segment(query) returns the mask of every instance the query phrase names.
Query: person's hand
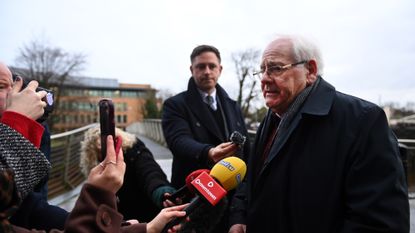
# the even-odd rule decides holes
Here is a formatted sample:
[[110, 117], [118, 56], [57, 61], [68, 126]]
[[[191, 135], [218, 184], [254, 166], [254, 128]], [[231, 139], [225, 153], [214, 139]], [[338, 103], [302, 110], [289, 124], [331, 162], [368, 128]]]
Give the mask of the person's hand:
[[228, 233], [245, 233], [246, 231], [246, 225], [242, 224], [233, 224]]
[[44, 108], [46, 107], [46, 102], [41, 100], [47, 95], [46, 91], [42, 91], [36, 92], [36, 88], [38, 87], [38, 81], [30, 81], [26, 88], [20, 91], [23, 85], [23, 81], [20, 77], [19, 79], [15, 81], [12, 90], [8, 93], [7, 98], [6, 111], [13, 111], [19, 113], [28, 117], [34, 120], [36, 120], [42, 116], [44, 112]]
[[[182, 217], [186, 215], [186, 212], [182, 210], [190, 204], [185, 204], [183, 205], [175, 206], [162, 209], [158, 215], [150, 222], [147, 225], [147, 233], [157, 233], [161, 232], [167, 223], [168, 223], [174, 218]], [[168, 233], [172, 233], [175, 232], [180, 229], [180, 224], [174, 226], [168, 230]]]
[[[110, 134], [107, 138], [107, 154], [105, 159], [98, 165], [92, 169], [86, 182], [95, 186], [111, 192], [115, 194], [123, 184], [124, 175], [126, 167], [123, 155], [123, 151], [120, 149], [117, 156], [114, 147], [114, 140]], [[119, 148], [122, 143], [121, 137], [117, 137], [117, 148]]]
[[163, 204], [162, 202], [164, 208], [169, 207], [170, 207], [182, 204], [182, 199], [178, 198], [176, 198], [175, 202], [170, 201], [170, 200], [166, 198], [172, 195], [169, 193], [164, 193], [164, 199]]
[[235, 144], [231, 142], [224, 142], [226, 143], [222, 143], [215, 147], [210, 149], [208, 153], [209, 158], [215, 163], [227, 157], [231, 156], [236, 153], [236, 151], [238, 148], [239, 147]]

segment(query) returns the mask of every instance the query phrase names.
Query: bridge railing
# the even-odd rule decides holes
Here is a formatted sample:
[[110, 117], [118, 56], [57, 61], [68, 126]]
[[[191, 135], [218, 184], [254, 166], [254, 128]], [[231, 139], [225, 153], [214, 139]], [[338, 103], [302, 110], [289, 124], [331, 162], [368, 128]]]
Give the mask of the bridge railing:
[[161, 119], [145, 119], [141, 122], [139, 122], [129, 125], [126, 130], [129, 132], [138, 134], [143, 135], [164, 146], [167, 146], [162, 129], [161, 123]]
[[62, 194], [69, 192], [80, 184], [86, 179], [80, 171], [79, 163], [80, 159], [80, 143], [84, 137], [84, 132], [88, 129], [96, 125], [97, 124], [91, 124], [74, 130], [59, 134], [53, 135], [51, 137], [51, 164], [52, 166], [49, 174], [48, 187], [48, 198], [49, 200]]

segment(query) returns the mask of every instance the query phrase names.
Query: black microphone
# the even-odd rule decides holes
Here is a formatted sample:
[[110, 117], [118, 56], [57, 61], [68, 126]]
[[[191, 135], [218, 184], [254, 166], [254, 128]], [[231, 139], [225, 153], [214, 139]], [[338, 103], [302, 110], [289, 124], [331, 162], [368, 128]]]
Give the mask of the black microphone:
[[246, 137], [241, 134], [240, 132], [236, 131], [235, 131], [231, 134], [230, 139], [230, 141], [235, 144], [241, 147], [243, 147], [246, 140]]
[[228, 199], [226, 196], [221, 200], [214, 207], [209, 203], [204, 201], [200, 204], [199, 208], [196, 208], [189, 216], [190, 220], [183, 223], [180, 229], [179, 233], [195, 233], [193, 232], [202, 233], [209, 233], [213, 231], [221, 221], [227, 209], [228, 205]]

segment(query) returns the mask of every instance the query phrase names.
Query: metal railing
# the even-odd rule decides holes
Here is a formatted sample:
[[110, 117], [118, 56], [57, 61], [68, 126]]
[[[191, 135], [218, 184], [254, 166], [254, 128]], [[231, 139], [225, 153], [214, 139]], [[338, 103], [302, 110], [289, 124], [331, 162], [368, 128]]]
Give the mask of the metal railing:
[[145, 119], [141, 122], [139, 122], [129, 125], [126, 130], [130, 132], [146, 136], [147, 137], [164, 146], [167, 146], [162, 129], [161, 120], [162, 119]]
[[398, 139], [398, 140], [400, 144], [400, 148], [402, 159], [404, 165], [408, 186], [408, 192], [410, 193], [410, 197], [415, 197], [415, 140], [413, 139]]
[[51, 137], [51, 162], [52, 166], [49, 174], [48, 187], [48, 198], [49, 200], [60, 195], [68, 192], [75, 188], [85, 180], [84, 175], [80, 171], [79, 163], [80, 159], [80, 143], [84, 137], [84, 132], [88, 129], [96, 125], [97, 124], [91, 124], [74, 130], [59, 134], [53, 135]]

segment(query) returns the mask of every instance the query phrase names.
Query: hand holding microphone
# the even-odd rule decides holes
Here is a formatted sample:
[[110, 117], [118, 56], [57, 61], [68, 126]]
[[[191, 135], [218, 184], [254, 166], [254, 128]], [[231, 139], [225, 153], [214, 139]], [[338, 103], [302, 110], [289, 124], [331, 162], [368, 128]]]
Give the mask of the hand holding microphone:
[[240, 133], [241, 132], [235, 131], [231, 134], [230, 138], [230, 142], [221, 143], [215, 147], [210, 149], [208, 153], [208, 157], [215, 163], [229, 156], [237, 154], [237, 150], [243, 148], [244, 144], [247, 138]]
[[211, 171], [207, 169], [199, 169], [192, 172], [186, 177], [185, 181], [186, 181], [184, 186], [180, 188], [175, 192], [170, 195], [166, 195], [164, 198], [172, 203], [177, 204], [181, 204], [183, 200], [193, 198], [195, 194], [195, 190], [191, 184], [191, 182], [203, 172], [209, 173]]

